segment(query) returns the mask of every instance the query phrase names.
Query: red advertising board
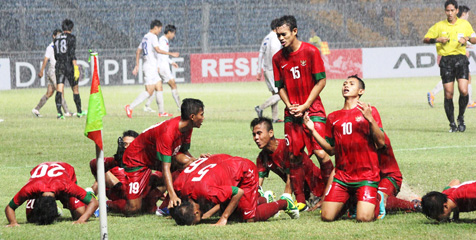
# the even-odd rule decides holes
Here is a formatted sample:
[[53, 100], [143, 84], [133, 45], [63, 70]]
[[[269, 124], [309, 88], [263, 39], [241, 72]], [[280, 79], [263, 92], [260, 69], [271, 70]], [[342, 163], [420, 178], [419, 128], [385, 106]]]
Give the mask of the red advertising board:
[[325, 63], [326, 73], [327, 79], [344, 79], [351, 75], [357, 74], [361, 77], [363, 76], [362, 65], [362, 49], [331, 49], [329, 55], [323, 55], [323, 59]]

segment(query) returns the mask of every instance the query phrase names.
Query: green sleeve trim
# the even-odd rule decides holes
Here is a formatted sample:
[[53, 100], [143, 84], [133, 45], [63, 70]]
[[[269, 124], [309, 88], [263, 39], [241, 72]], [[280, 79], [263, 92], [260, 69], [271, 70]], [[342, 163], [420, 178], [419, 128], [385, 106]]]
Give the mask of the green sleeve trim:
[[317, 122], [326, 123], [326, 118], [324, 117], [314, 116], [310, 116], [310, 120], [314, 122]]
[[335, 145], [335, 140], [333, 138], [325, 137], [325, 139], [333, 148]]
[[388, 179], [391, 183], [392, 183], [397, 191], [397, 194], [400, 190], [400, 187], [398, 185], [396, 181], [393, 177], [388, 176], [384, 178]]
[[324, 72], [319, 73], [313, 74], [314, 79], [316, 83], [320, 80], [326, 78], [326, 73]]
[[163, 155], [162, 153], [158, 152], [157, 151], [157, 156], [158, 160], [163, 162], [170, 163], [171, 163], [172, 159], [172, 157], [171, 156]]
[[284, 171], [286, 174], [290, 174], [290, 170], [291, 169], [287, 168], [285, 169], [284, 170]]
[[450, 186], [446, 186], [443, 190], [443, 191], [447, 190], [451, 188]]
[[145, 167], [142, 166], [138, 166], [140, 167], [127, 168], [129, 167], [123, 167], [126, 172], [134, 172], [139, 170]]
[[259, 178], [268, 178], [269, 174], [269, 171], [265, 171], [263, 172], [259, 172]]
[[14, 200], [12, 199], [8, 205], [14, 210], [19, 207], [19, 206], [15, 204]]
[[85, 197], [82, 201], [84, 203], [89, 204], [93, 196], [91, 192], [87, 192], [86, 196]]
[[346, 187], [351, 188], [358, 188], [364, 186], [368, 186], [376, 188], [378, 188], [378, 184], [379, 182], [372, 181], [368, 181], [352, 182], [344, 182], [335, 178], [334, 178], [333, 182], [335, 182]]
[[232, 186], [231, 189], [232, 187], [232, 194], [233, 196], [237, 194], [238, 194], [239, 188], [237, 187]]
[[282, 88], [283, 88], [283, 82], [281, 81], [275, 81], [275, 87], [279, 89]]
[[382, 129], [384, 128], [380, 128], [381, 131], [385, 133], [386, 132]]
[[191, 144], [189, 143], [185, 143], [187, 144], [182, 144], [181, 149], [180, 147], [180, 152], [185, 153], [183, 152], [187, 152], [190, 148]]

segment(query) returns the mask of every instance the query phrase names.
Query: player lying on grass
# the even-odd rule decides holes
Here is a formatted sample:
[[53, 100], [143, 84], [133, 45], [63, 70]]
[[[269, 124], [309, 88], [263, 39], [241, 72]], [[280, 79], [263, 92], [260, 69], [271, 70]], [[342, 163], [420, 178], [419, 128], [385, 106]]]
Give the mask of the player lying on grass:
[[[256, 165], [248, 159], [222, 154], [216, 154], [206, 158], [201, 158], [192, 163], [182, 172], [174, 183], [174, 188], [180, 193], [182, 200], [181, 205], [175, 208], [170, 211], [172, 216], [178, 225], [187, 225], [198, 224], [201, 220], [209, 217], [216, 213], [220, 208], [224, 209], [218, 221], [215, 225], [226, 225], [231, 216], [245, 222], [264, 221], [273, 216], [281, 210], [285, 210], [293, 218], [299, 218], [299, 211], [293, 202], [290, 194], [284, 193], [278, 201], [267, 203], [266, 198], [260, 198], [258, 191], [258, 171]], [[210, 209], [206, 206], [212, 206], [216, 205]]]
[[[323, 195], [325, 186], [326, 184], [322, 178], [320, 169], [317, 167], [307, 155], [303, 155], [302, 164], [300, 167], [304, 170], [305, 182], [294, 182], [292, 187], [289, 175], [289, 148], [287, 148], [285, 139], [276, 139], [274, 135], [274, 131], [271, 119], [264, 117], [253, 119], [250, 125], [253, 135], [253, 139], [260, 150], [262, 149], [257, 158], [256, 163], [259, 175], [259, 186], [263, 187], [264, 178], [267, 178], [270, 170], [275, 173], [286, 183], [284, 192], [290, 194], [294, 193], [296, 196], [301, 195], [305, 196], [305, 199], [309, 201], [309, 207], [311, 208], [320, 206], [319, 201], [311, 201], [316, 200]], [[311, 194], [315, 196], [311, 199]]]
[[311, 130], [314, 137], [322, 148], [330, 155], [335, 155], [336, 168], [332, 184], [327, 192], [321, 208], [322, 212], [321, 217], [323, 221], [334, 221], [344, 213], [344, 205], [351, 196], [355, 195], [357, 199], [357, 209], [356, 220], [366, 222], [374, 220], [378, 215], [378, 206], [381, 196], [377, 193], [380, 176], [379, 162], [377, 150], [385, 147], [385, 138], [379, 114], [376, 108], [367, 103], [361, 102], [360, 97], [365, 91], [365, 83], [355, 75], [345, 80], [342, 89], [342, 94], [345, 100], [343, 109], [329, 114], [326, 121], [326, 134], [324, 138], [315, 130], [309, 116], [305, 116], [306, 126]]
[[461, 183], [459, 180], [455, 179], [450, 182], [443, 192], [439, 192], [433, 191], [426, 194], [422, 199], [422, 212], [429, 218], [439, 221], [448, 221], [452, 212], [453, 212], [453, 220], [459, 220], [459, 212], [471, 212], [476, 210], [476, 181], [469, 181]]
[[27, 203], [27, 218], [28, 222], [34, 222], [42, 225], [51, 224], [59, 215], [56, 200], [62, 201], [63, 207], [70, 210], [75, 223], [85, 223], [98, 206], [98, 201], [93, 197], [92, 193], [87, 192], [76, 184], [76, 178], [74, 169], [71, 165], [61, 162], [45, 162], [32, 169], [30, 173], [31, 177], [25, 186], [19, 191], [5, 208], [5, 214], [9, 223], [6, 227], [19, 226], [15, 214], [15, 210], [27, 200], [32, 200]]

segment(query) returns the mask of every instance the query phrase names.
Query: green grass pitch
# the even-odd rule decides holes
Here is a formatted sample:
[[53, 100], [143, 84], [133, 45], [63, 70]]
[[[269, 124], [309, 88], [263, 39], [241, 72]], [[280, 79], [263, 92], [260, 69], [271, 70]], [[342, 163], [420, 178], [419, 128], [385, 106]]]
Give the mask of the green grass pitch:
[[[466, 115], [467, 129], [465, 133], [448, 133], [449, 128], [443, 108], [443, 94], [437, 95], [434, 108], [430, 108], [426, 101], [426, 92], [435, 85], [439, 78], [407, 78], [366, 80], [367, 89], [361, 100], [376, 106], [380, 113], [384, 128], [390, 138], [405, 181], [417, 194], [421, 195], [431, 190], [441, 190], [451, 179], [458, 178], [463, 181], [476, 180], [476, 109], [468, 109]], [[461, 219], [467, 219], [466, 223], [435, 224], [420, 214], [399, 213], [371, 223], [357, 223], [352, 220], [342, 220], [331, 223], [321, 222], [318, 212], [303, 212], [299, 220], [292, 220], [284, 213], [279, 218], [259, 223], [232, 223], [225, 227], [215, 227], [204, 224], [188, 227], [177, 227], [173, 220], [147, 215], [126, 218], [118, 215], [107, 216], [110, 239], [297, 239], [353, 239], [465, 239], [476, 238], [475, 213], [461, 213]], [[30, 112], [47, 89], [25, 89], [0, 92], [0, 118], [6, 120], [0, 123], [0, 207], [2, 211], [14, 195], [28, 180], [30, 170], [37, 164], [47, 161], [66, 161], [75, 167], [79, 186], [89, 187], [94, 182], [87, 162], [96, 156], [93, 142], [84, 136], [85, 119], [69, 118], [63, 121], [56, 120], [54, 98], [50, 99], [41, 111], [43, 118], [35, 118]], [[184, 84], [178, 86], [181, 98], [191, 97], [201, 99], [205, 105], [205, 122], [199, 130], [195, 128], [190, 152], [197, 157], [201, 153], [225, 153], [255, 160], [259, 151], [253, 141], [249, 125], [252, 118], [257, 117], [253, 107], [264, 101], [270, 94], [263, 82], [244, 83]], [[143, 105], [135, 108], [132, 120], [126, 117], [123, 107], [134, 99], [143, 90], [143, 86], [104, 87], [103, 92], [107, 113], [104, 122], [105, 156], [112, 156], [116, 149], [116, 139], [125, 129], [133, 129], [139, 132], [162, 120], [154, 114], [142, 112]], [[25, 208], [23, 204], [16, 212], [20, 227], [12, 228], [0, 227], [0, 239], [97, 239], [99, 235], [99, 219], [92, 217], [88, 223], [83, 225], [73, 225], [67, 210], [61, 220], [50, 226], [38, 226], [26, 223]], [[327, 113], [340, 109], [343, 105], [341, 90], [342, 80], [328, 80], [327, 85], [321, 94]], [[265, 190], [274, 190], [279, 197], [283, 190], [283, 182], [271, 173], [264, 185]], [[167, 86], [163, 91], [167, 111], [175, 115], [179, 114], [172, 99], [170, 91]], [[89, 88], [81, 87], [83, 109], [87, 107]], [[70, 109], [75, 109], [70, 89], [65, 89], [66, 96]], [[275, 124], [275, 130], [278, 137], [283, 138], [284, 124]], [[2, 213], [0, 222], [4, 227], [8, 222]], [[270, 116], [271, 110], [266, 108], [265, 115]], [[280, 103], [281, 115], [284, 105]], [[458, 102], [456, 92], [454, 103]]]

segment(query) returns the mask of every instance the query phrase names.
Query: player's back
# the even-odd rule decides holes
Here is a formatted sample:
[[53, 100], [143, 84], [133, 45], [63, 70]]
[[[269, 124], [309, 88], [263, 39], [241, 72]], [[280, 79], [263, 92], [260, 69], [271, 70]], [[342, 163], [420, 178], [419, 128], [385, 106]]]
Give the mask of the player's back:
[[54, 54], [57, 62], [56, 65], [56, 69], [60, 69], [73, 70], [73, 60], [76, 60], [75, 50], [76, 46], [76, 40], [75, 36], [69, 33], [62, 33], [56, 37], [54, 41]]
[[[169, 45], [169, 41], [165, 35], [164, 35], [159, 38], [159, 49], [163, 51], [169, 52], [170, 47]], [[157, 56], [158, 62], [161, 66], [167, 66], [169, 62], [169, 56], [165, 54], [161, 54], [156, 52]]]
[[155, 48], [156, 47], [158, 47], [158, 42], [157, 35], [151, 32], [147, 32], [149, 33], [145, 34], [141, 42], [141, 45], [139, 46], [142, 50], [142, 57], [145, 65], [148, 65], [152, 67], [156, 67], [158, 62], [157, 55]]
[[56, 63], [55, 52], [55, 46], [54, 42], [51, 42], [46, 49], [45, 54], [45, 58], [46, 56], [49, 60], [49, 66], [48, 71], [54, 71]]
[[443, 191], [443, 193], [447, 195], [449, 199], [456, 203], [460, 212], [468, 212], [476, 210], [476, 181], [467, 181]]

